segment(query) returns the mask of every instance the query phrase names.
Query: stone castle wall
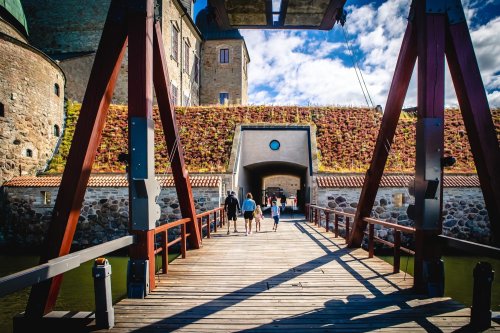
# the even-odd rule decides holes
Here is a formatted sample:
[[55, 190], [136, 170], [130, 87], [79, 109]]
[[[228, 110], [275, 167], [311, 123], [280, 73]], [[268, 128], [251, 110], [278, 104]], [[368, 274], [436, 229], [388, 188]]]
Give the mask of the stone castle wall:
[[2, 33], [14, 38], [22, 42], [27, 43], [27, 40], [25, 36], [1, 17], [0, 18], [0, 33]]
[[[32, 44], [56, 59], [60, 59], [60, 65], [67, 77], [66, 97], [82, 103], [93, 63], [111, 0], [93, 0], [79, 1], [71, 0], [60, 2], [42, 2], [35, 0], [27, 0], [25, 6], [25, 10], [30, 31], [30, 40]], [[200, 59], [200, 50], [201, 38], [190, 25], [189, 19], [185, 17], [181, 18], [181, 9], [170, 0], [161, 0], [163, 39], [170, 79], [178, 89], [177, 105], [186, 105], [184, 95], [189, 101], [189, 105], [199, 105], [199, 84], [194, 81], [195, 55]], [[128, 51], [124, 57], [114, 91], [112, 103], [117, 104], [127, 104], [128, 98]], [[171, 22], [176, 22], [180, 30], [179, 39], [178, 62], [171, 57]], [[183, 69], [184, 58], [183, 56], [185, 40], [189, 41], [190, 46], [189, 69], [186, 73]]]
[[[55, 200], [57, 196], [58, 188], [54, 187], [34, 187], [30, 188], [18, 187], [4, 188], [2, 203], [0, 207], [3, 218], [0, 222], [0, 244], [23, 247], [35, 247], [41, 245], [50, 222]], [[97, 187], [87, 189], [84, 201], [73, 242], [74, 247], [84, 247], [99, 244], [128, 234], [129, 203], [127, 187]], [[171, 187], [162, 189], [158, 202], [161, 208], [161, 216], [158, 225], [177, 220], [181, 218], [180, 210], [175, 188]], [[219, 187], [194, 187], [193, 192], [197, 214], [219, 207], [221, 203], [221, 193]]]
[[64, 121], [64, 94], [65, 78], [61, 69], [41, 52], [18, 40], [0, 33], [0, 101], [3, 105], [4, 115], [0, 119], [0, 184], [16, 176], [32, 174], [44, 169], [47, 162], [51, 157], [59, 139], [55, 134], [55, 125], [61, 135]]
[[[443, 192], [443, 234], [448, 236], [484, 244], [490, 244], [490, 223], [483, 196], [480, 188], [445, 188]], [[374, 218], [405, 226], [413, 227], [414, 223], [405, 212], [411, 200], [406, 188], [379, 188], [372, 212]], [[318, 188], [317, 205], [340, 210], [347, 213], [355, 213], [362, 188]], [[376, 225], [376, 236], [393, 241], [393, 231]], [[413, 236], [402, 234], [402, 243], [412, 248]]]
[[[202, 63], [200, 101], [201, 105], [210, 104], [208, 105], [219, 104], [219, 93], [224, 92], [229, 93], [229, 104], [247, 104], [247, 90], [243, 86], [243, 62], [246, 68], [246, 58], [244, 44], [243, 40], [236, 39], [234, 40], [206, 40], [202, 47], [202, 55], [203, 53]], [[229, 63], [219, 63], [220, 49], [229, 49]]]

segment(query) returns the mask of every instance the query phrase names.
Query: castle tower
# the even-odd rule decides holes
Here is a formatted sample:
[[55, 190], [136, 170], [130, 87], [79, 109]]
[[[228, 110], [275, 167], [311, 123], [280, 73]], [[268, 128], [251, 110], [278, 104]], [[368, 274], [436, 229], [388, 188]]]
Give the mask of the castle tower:
[[65, 77], [60, 67], [45, 54], [28, 43], [28, 30], [24, 10], [19, 0], [5, 0], [0, 2], [0, 184], [16, 176], [23, 175], [34, 175], [38, 172], [44, 170], [54, 151], [62, 135], [64, 120], [64, 97]]
[[248, 79], [247, 68], [250, 60], [245, 41], [237, 29], [227, 30], [220, 30], [217, 25], [211, 8], [208, 7], [200, 11], [196, 19], [196, 23], [202, 33], [204, 40], [202, 47], [201, 83], [200, 92], [200, 104], [238, 104], [245, 105], [248, 101]]

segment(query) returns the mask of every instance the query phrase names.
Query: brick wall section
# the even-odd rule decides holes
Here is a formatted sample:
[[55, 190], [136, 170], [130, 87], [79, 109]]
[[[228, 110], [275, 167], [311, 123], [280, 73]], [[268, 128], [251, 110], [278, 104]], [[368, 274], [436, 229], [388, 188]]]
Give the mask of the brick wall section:
[[[4, 189], [2, 201], [2, 219], [0, 219], [0, 245], [6, 245], [25, 247], [41, 246], [50, 221], [55, 199], [58, 191], [58, 187], [9, 187]], [[128, 234], [129, 203], [127, 187], [92, 187], [87, 189], [73, 243], [74, 248], [90, 246], [121, 237]], [[181, 218], [179, 206], [175, 188], [171, 187], [162, 188], [158, 202], [161, 208], [161, 216], [157, 226]], [[193, 194], [196, 209], [198, 213], [210, 210], [220, 206], [221, 200], [221, 192], [220, 187], [193, 187]], [[44, 204], [44, 192], [50, 193], [51, 203]]]
[[[219, 104], [219, 93], [224, 92], [229, 93], [229, 104], [240, 104], [244, 105], [248, 103], [246, 69], [248, 61], [244, 44], [244, 40], [236, 40], [209, 40], [204, 43], [202, 47], [202, 55], [203, 53], [202, 65], [200, 99], [200, 103], [203, 105]], [[229, 63], [219, 63], [219, 55], [220, 49], [229, 48]]]
[[[33, 175], [39, 170], [43, 170], [47, 162], [51, 157], [56, 146], [58, 139], [54, 134], [54, 126], [58, 125], [60, 132], [63, 128], [64, 112], [64, 90], [65, 80], [64, 75], [59, 67], [41, 52], [17, 40], [0, 33], [0, 101], [4, 106], [5, 112], [4, 117], [0, 117], [0, 184], [20, 174]], [[59, 85], [59, 97], [55, 93], [55, 84]], [[27, 150], [32, 151], [32, 157], [27, 157]]]

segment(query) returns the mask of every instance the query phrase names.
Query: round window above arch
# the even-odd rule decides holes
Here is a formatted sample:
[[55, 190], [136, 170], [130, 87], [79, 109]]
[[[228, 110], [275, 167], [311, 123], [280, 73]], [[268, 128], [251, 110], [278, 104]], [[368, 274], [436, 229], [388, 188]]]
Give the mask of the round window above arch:
[[274, 139], [275, 140], [270, 141], [269, 146], [271, 150], [275, 151], [279, 150], [281, 145], [279, 141]]

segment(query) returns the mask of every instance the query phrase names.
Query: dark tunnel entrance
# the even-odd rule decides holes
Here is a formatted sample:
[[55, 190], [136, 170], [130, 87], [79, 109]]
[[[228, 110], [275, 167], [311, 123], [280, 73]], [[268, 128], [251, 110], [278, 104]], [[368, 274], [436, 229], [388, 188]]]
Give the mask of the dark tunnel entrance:
[[295, 197], [297, 198], [296, 202], [296, 206], [298, 210], [302, 211], [306, 202], [309, 202], [310, 192], [310, 188], [308, 185], [308, 168], [302, 165], [288, 162], [263, 162], [249, 165], [243, 168], [243, 173], [244, 183], [248, 186], [240, 187], [240, 198], [244, 198], [247, 192], [251, 192], [257, 204], [265, 206], [265, 201], [266, 193], [269, 197], [273, 194], [279, 195], [283, 193], [287, 199], [287, 207], [291, 208]]

